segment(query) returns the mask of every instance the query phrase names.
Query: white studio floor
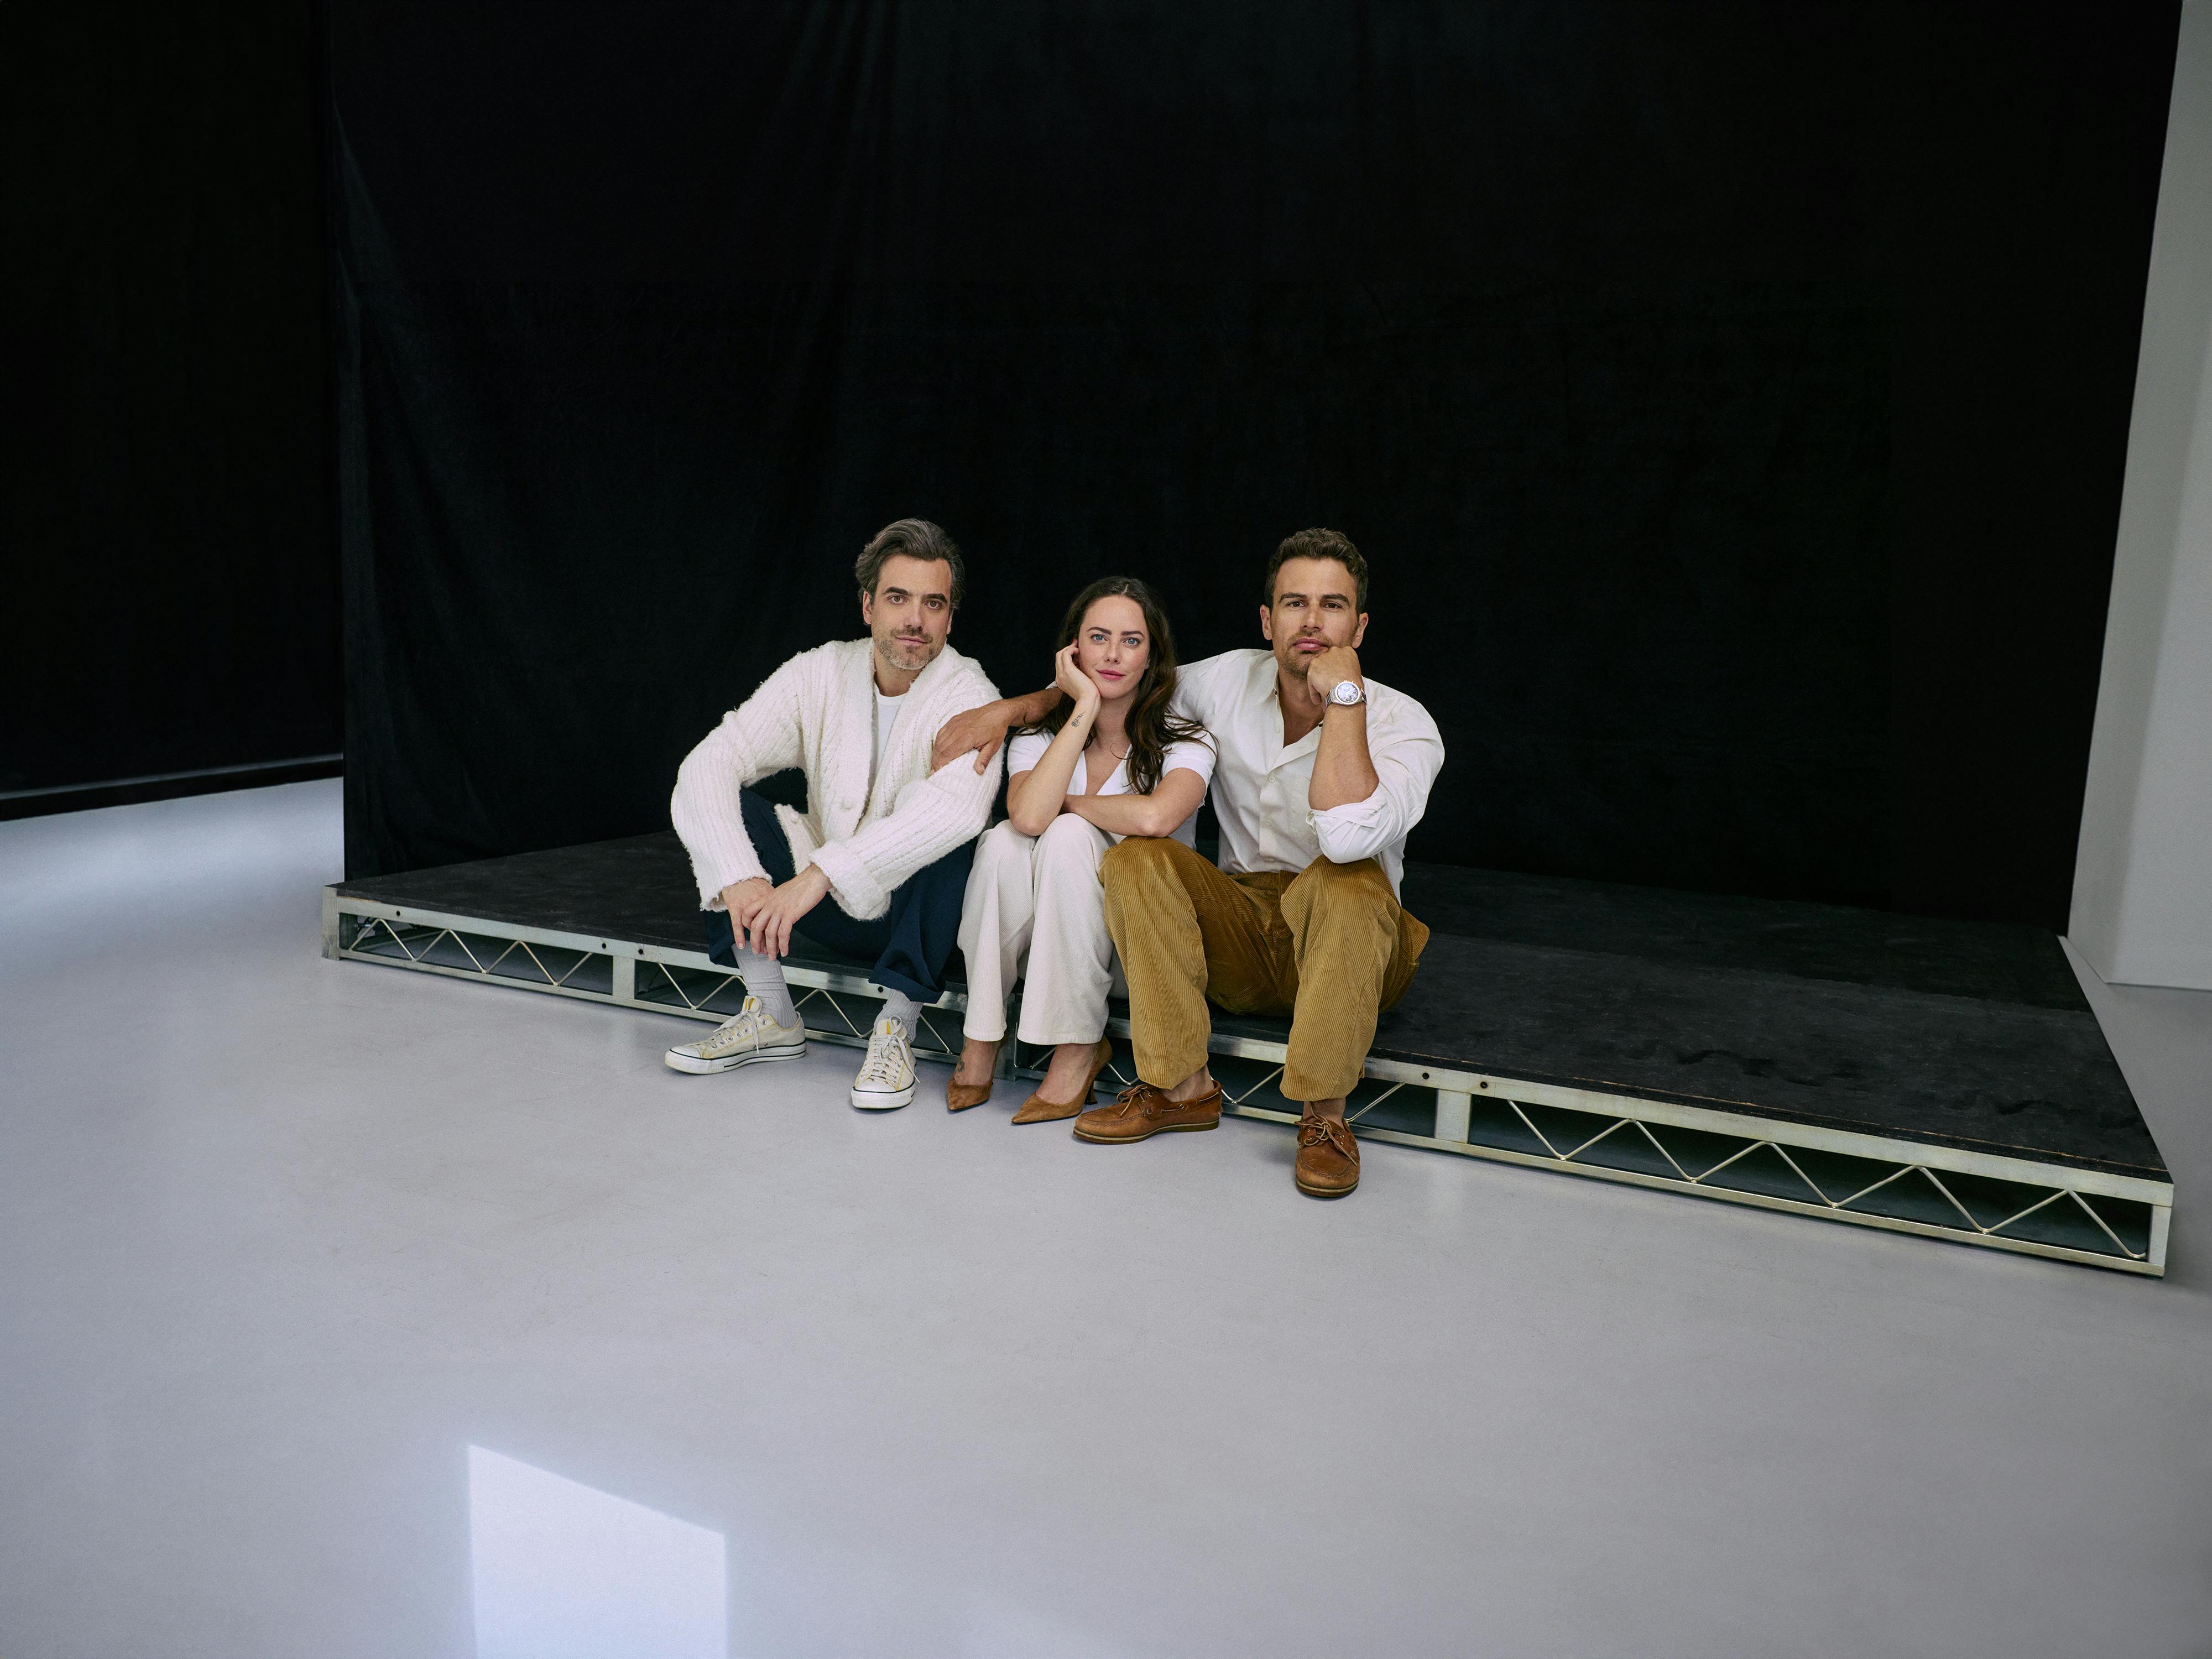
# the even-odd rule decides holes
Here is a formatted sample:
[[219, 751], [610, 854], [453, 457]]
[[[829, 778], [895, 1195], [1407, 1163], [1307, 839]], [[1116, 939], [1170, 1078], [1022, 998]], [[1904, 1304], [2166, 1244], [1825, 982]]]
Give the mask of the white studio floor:
[[936, 1099], [878, 1117], [845, 1105], [851, 1050], [722, 1079], [680, 1078], [659, 1062], [680, 1022], [319, 958], [319, 886], [340, 874], [339, 787], [333, 781], [0, 824], [0, 1653], [12, 1659], [293, 1656], [2206, 1656], [2212, 1637], [2212, 994], [2090, 989], [2180, 1188], [2171, 1277], [2164, 1283], [1389, 1146], [1368, 1147], [1364, 1190], [1332, 1206], [1293, 1193], [1287, 1131], [1255, 1123], [1111, 1150], [1005, 1122], [1011, 1100], [949, 1118]]

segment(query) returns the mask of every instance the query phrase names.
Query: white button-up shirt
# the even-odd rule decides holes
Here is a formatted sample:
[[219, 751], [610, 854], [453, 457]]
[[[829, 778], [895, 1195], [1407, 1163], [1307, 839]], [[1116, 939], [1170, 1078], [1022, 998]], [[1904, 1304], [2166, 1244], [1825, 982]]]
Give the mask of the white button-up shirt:
[[1421, 817], [1444, 753], [1438, 727], [1418, 701], [1362, 675], [1369, 704], [1365, 732], [1378, 787], [1367, 799], [1316, 812], [1309, 804], [1310, 781], [1321, 734], [1319, 726], [1286, 747], [1274, 656], [1266, 650], [1232, 650], [1181, 668], [1173, 712], [1203, 724], [1214, 740], [1217, 757], [1210, 792], [1220, 828], [1219, 867], [1226, 873], [1302, 871], [1320, 858], [1346, 864], [1376, 857], [1395, 892], [1400, 889], [1407, 836]]

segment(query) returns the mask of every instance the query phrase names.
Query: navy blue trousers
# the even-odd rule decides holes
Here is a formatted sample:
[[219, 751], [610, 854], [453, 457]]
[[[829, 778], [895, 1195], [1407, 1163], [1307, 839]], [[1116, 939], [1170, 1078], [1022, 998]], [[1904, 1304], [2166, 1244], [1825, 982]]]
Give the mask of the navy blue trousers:
[[[928, 1005], [939, 996], [954, 952], [974, 844], [970, 840], [920, 871], [894, 891], [888, 913], [872, 921], [855, 920], [842, 910], [834, 896], [826, 896], [793, 930], [797, 937], [866, 966], [869, 979]], [[749, 788], [740, 792], [745, 832], [770, 879], [780, 885], [795, 874], [787, 840], [769, 802]], [[726, 911], [703, 912], [712, 961], [736, 967], [734, 932]]]

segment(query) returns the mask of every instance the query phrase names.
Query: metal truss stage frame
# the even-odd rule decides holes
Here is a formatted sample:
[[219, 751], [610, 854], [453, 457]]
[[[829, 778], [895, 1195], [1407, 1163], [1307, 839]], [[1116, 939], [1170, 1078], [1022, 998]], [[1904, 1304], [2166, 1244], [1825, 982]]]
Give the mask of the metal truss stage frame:
[[[1613, 1086], [1593, 1087], [1437, 1056], [1373, 1054], [1346, 1113], [1362, 1138], [2152, 1276], [2164, 1274], [2173, 1194], [2154, 1152], [2104, 1158], [1940, 1141], [1926, 1131], [1884, 1132]], [[657, 939], [518, 921], [510, 905], [410, 902], [398, 891], [410, 884], [434, 899], [442, 871], [326, 889], [322, 918], [325, 956], [708, 1022], [734, 1013], [744, 992], [733, 973], [653, 927]], [[1295, 1124], [1300, 1109], [1278, 1091], [1285, 1056], [1281, 1023], [1221, 1018], [1211, 1042], [1231, 1115]], [[883, 993], [855, 966], [800, 954], [786, 969], [812, 1038], [861, 1047]], [[956, 989], [924, 1013], [918, 1057], [948, 1061], [958, 1054], [964, 996]], [[1002, 1076], [1039, 1077], [1044, 1055], [1010, 1042], [1000, 1051]], [[1110, 1022], [1117, 1052], [1109, 1074], [1115, 1087], [1133, 1080], [1126, 1018]], [[486, 862], [477, 870], [559, 857], [550, 853]]]

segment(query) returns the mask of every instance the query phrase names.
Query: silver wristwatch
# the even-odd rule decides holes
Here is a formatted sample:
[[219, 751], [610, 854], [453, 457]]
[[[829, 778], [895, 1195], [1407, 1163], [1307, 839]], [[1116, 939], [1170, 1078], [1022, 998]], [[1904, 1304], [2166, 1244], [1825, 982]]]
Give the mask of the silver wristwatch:
[[1328, 702], [1336, 706], [1351, 707], [1364, 702], [1367, 699], [1363, 685], [1356, 680], [1346, 679], [1337, 683], [1328, 694]]

